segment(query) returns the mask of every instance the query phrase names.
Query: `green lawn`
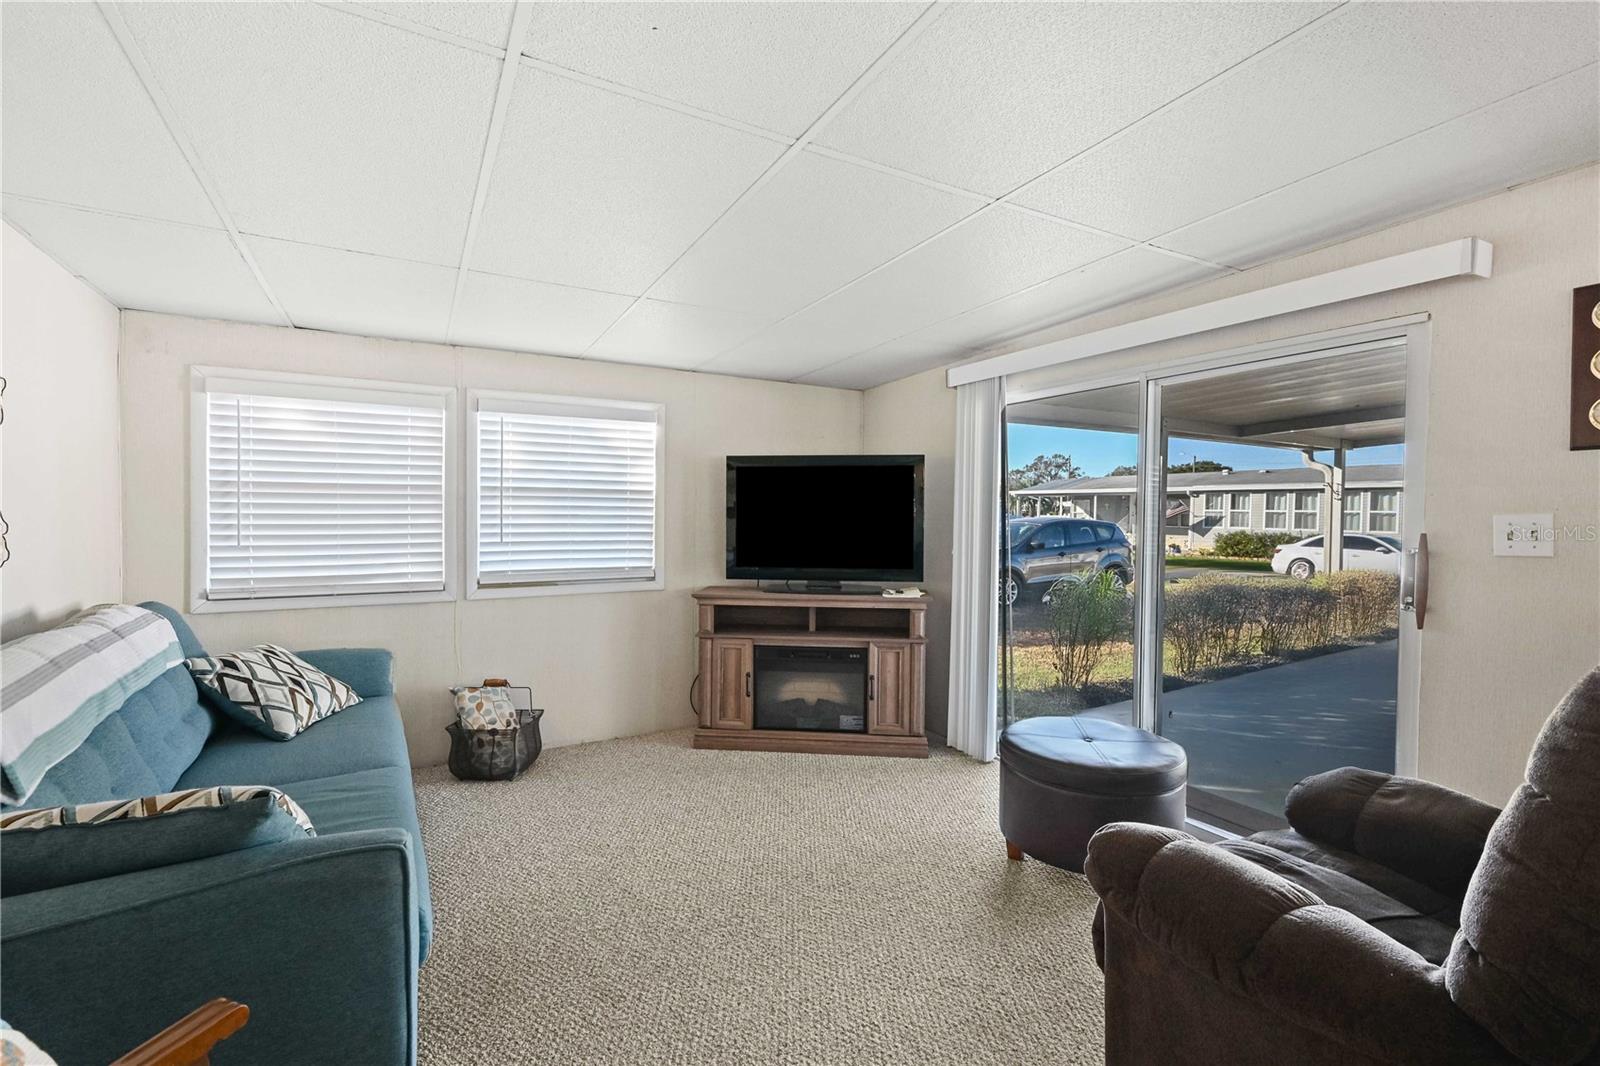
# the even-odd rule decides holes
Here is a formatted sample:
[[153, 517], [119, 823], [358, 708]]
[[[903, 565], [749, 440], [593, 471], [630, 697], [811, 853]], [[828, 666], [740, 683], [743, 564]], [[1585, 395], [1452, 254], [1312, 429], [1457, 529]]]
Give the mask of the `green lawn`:
[[1186, 567], [1245, 572], [1271, 572], [1271, 560], [1234, 558], [1214, 556], [1186, 555], [1166, 556], [1166, 564], [1170, 567]]

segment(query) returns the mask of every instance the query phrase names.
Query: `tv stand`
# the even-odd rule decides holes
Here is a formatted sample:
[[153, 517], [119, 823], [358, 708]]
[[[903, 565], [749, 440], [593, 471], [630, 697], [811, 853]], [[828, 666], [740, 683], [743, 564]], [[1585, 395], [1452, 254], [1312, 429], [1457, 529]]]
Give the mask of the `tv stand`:
[[763, 592], [788, 595], [824, 595], [881, 596], [881, 588], [860, 585], [848, 587], [837, 581], [806, 581], [802, 587], [792, 588], [788, 582], [778, 585], [761, 588]]
[[[928, 757], [928, 745], [924, 728], [926, 601], [844, 593], [778, 592], [749, 587], [713, 586], [694, 592], [698, 615], [699, 678], [697, 683], [699, 723], [692, 742], [695, 748]], [[760, 728], [757, 709], [760, 665], [756, 650], [773, 647], [859, 650], [865, 655], [864, 729]]]

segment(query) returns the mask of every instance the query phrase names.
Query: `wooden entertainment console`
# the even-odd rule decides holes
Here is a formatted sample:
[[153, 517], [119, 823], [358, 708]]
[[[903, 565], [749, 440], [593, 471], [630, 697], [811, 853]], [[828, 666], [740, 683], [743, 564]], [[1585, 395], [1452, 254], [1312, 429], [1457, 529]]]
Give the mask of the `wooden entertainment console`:
[[[693, 740], [695, 748], [928, 757], [928, 745], [924, 730], [926, 600], [858, 595], [765, 592], [753, 587], [715, 586], [697, 590], [699, 673], [699, 724]], [[757, 648], [864, 649], [866, 674], [865, 731], [755, 728]]]

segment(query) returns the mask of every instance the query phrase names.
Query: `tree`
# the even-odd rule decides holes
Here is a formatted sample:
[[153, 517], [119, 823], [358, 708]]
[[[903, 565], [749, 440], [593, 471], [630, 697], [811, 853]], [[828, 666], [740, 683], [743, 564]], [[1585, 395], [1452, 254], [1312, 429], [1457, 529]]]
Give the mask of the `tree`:
[[1058, 453], [1048, 456], [1040, 455], [1027, 465], [1010, 470], [1007, 477], [1007, 489], [1013, 491], [1038, 485], [1051, 481], [1081, 477], [1084, 472], [1066, 455]]
[[[1167, 473], [1231, 472], [1233, 468], [1212, 460], [1195, 460], [1187, 463], [1171, 464], [1167, 467]], [[1122, 465], [1112, 469], [1106, 476], [1131, 476], [1137, 474], [1137, 468], [1133, 465]]]

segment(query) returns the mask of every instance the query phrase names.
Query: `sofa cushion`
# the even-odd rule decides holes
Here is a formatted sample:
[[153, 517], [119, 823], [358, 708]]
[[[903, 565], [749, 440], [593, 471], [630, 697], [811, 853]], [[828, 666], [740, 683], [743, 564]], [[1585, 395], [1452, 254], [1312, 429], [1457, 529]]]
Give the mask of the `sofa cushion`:
[[202, 699], [244, 726], [275, 740], [289, 741], [315, 723], [361, 701], [350, 685], [320, 670], [278, 645], [264, 644], [240, 652], [191, 658], [186, 662], [198, 686]]
[[[127, 698], [119, 709], [100, 723], [79, 747], [46, 772], [28, 799], [27, 807], [64, 806], [169, 792], [202, 751], [216, 726], [213, 717], [197, 701], [195, 686], [186, 668], [179, 664]], [[227, 783], [249, 783], [236, 779]]]
[[0, 817], [5, 862], [0, 865], [0, 895], [10, 896], [203, 858], [316, 834], [307, 814], [280, 790], [264, 786], [225, 787], [183, 790], [135, 799], [12, 811]]
[[1450, 955], [1446, 970], [1447, 988], [1455, 1003], [1523, 1061], [1542, 1064], [1591, 1062], [1600, 1048], [1600, 920], [1600, 750], [1600, 672], [1599, 668], [1582, 679], [1544, 724], [1528, 762], [1526, 778], [1491, 831], [1462, 907], [1461, 934]]
[[1442, 963], [1449, 951], [1456, 930], [1454, 926], [1429, 916], [1358, 879], [1331, 867], [1319, 865], [1256, 840], [1232, 840], [1216, 845], [1311, 892], [1325, 903], [1345, 911], [1435, 964]]
[[1437, 889], [1414, 880], [1374, 860], [1312, 840], [1291, 829], [1266, 831], [1254, 834], [1248, 839], [1294, 856], [1306, 862], [1333, 870], [1362, 882], [1379, 892], [1412, 908], [1421, 914], [1455, 928], [1460, 924], [1460, 901]]
[[416, 811], [411, 773], [408, 766], [379, 768], [290, 783], [283, 788], [307, 813], [321, 836], [373, 828], [402, 828], [409, 834], [412, 844], [411, 853], [417, 884], [420, 956], [425, 958], [431, 939], [432, 913], [426, 861]]
[[410, 767], [410, 759], [399, 712], [393, 697], [372, 697], [325, 720], [288, 743], [278, 743], [230, 722], [221, 726], [213, 739], [179, 778], [180, 787], [197, 787], [244, 782], [263, 782], [281, 786], [290, 782], [378, 768]]

